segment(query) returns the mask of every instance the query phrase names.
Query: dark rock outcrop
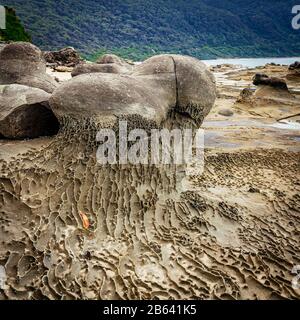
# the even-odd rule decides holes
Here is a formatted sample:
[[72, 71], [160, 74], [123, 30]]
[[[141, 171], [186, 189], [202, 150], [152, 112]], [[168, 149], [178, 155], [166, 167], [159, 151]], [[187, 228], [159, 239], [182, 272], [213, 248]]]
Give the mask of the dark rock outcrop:
[[268, 75], [264, 74], [256, 74], [253, 78], [253, 84], [257, 86], [261, 85], [265, 86], [269, 86], [275, 88], [283, 90], [288, 90], [287, 84], [286, 84], [285, 80], [279, 78], [273, 77], [269, 77]]
[[295, 62], [289, 66], [289, 68], [287, 76], [286, 75], [287, 80], [296, 81], [298, 82], [300, 79], [300, 62], [298, 61]]
[[289, 66], [289, 70], [299, 70], [300, 72], [300, 62], [298, 61], [295, 62]]
[[58, 51], [47, 51], [43, 54], [45, 59], [47, 63], [54, 67], [60, 66], [73, 67], [74, 67], [82, 61], [82, 59], [78, 53], [75, 49], [71, 47], [67, 47], [62, 49]]

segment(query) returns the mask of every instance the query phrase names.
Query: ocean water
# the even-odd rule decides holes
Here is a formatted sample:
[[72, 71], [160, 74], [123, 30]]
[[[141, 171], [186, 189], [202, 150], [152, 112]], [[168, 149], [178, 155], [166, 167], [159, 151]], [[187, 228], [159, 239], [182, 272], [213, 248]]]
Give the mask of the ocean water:
[[225, 59], [203, 60], [202, 61], [208, 65], [213, 66], [221, 64], [229, 64], [240, 65], [247, 68], [252, 68], [260, 66], [263, 66], [268, 63], [273, 63], [285, 65], [289, 65], [295, 62], [296, 61], [300, 61], [300, 57], [287, 57], [283, 58], [245, 58]]

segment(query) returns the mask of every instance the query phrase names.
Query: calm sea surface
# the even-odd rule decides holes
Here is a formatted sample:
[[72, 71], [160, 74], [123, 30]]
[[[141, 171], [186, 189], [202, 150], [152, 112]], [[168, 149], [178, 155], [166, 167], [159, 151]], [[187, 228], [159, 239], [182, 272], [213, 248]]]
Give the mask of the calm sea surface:
[[232, 59], [225, 59], [205, 60], [201, 60], [205, 63], [211, 66], [213, 66], [221, 64], [233, 64], [251, 68], [255, 67], [262, 66], [268, 63], [274, 63], [278, 64], [289, 65], [296, 61], [300, 61], [300, 57], [287, 57], [285, 58], [246, 58], [238, 59], [240, 58]]

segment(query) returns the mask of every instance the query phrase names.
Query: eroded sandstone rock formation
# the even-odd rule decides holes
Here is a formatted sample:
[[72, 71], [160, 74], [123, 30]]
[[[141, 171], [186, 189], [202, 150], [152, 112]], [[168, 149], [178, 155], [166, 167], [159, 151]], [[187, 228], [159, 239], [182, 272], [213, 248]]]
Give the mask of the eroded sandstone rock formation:
[[[173, 166], [166, 168], [150, 165], [98, 165], [96, 157], [97, 144], [96, 135], [100, 128], [114, 128], [118, 119], [127, 119], [131, 128], [145, 128], [174, 126], [179, 127], [199, 127], [215, 101], [215, 86], [213, 77], [202, 63], [195, 59], [169, 55], [151, 58], [135, 69], [130, 75], [114, 74], [87, 74], [76, 77], [57, 88], [50, 99], [50, 104], [61, 124], [61, 130], [48, 144], [39, 150], [29, 151], [24, 155], [29, 161], [14, 161], [8, 166], [5, 159], [0, 161], [0, 196], [2, 220], [0, 226], [0, 260], [7, 273], [7, 284], [0, 293], [2, 298], [82, 298], [119, 299], [185, 296], [183, 291], [170, 287], [170, 282], [185, 282], [180, 266], [173, 266], [175, 252], [170, 242], [177, 238], [183, 245], [190, 243], [186, 235], [178, 233], [181, 222], [176, 218], [175, 225], [170, 228], [155, 229], [152, 221], [155, 215], [160, 220], [185, 211], [183, 224], [191, 219], [181, 199], [189, 198], [182, 193], [183, 170]], [[206, 226], [206, 221], [199, 217], [194, 218], [200, 223]], [[167, 276], [167, 269], [175, 276]], [[180, 201], [181, 210], [175, 201]], [[160, 242], [161, 235], [165, 243]]]
[[256, 90], [254, 91], [250, 88], [243, 89], [237, 99], [237, 103], [248, 104], [254, 106], [258, 106], [262, 105], [271, 104], [277, 105], [282, 102], [282, 99], [287, 100], [293, 100], [294, 98], [290, 92], [288, 88], [287, 84], [285, 80], [277, 77], [270, 77], [265, 74], [258, 73], [254, 75], [252, 80], [254, 85], [257, 86]]
[[0, 84], [20, 84], [41, 89], [49, 93], [53, 92], [57, 85], [56, 81], [51, 76], [46, 73], [46, 64], [40, 49], [30, 43], [24, 42], [8, 43], [0, 52]]
[[151, 58], [133, 68], [129, 74], [110, 74], [98, 73], [81, 75], [65, 83], [57, 89], [51, 98], [51, 105], [58, 118], [69, 116], [81, 119], [87, 117], [96, 121], [102, 121], [104, 116], [113, 116], [117, 118], [123, 115], [132, 117], [136, 115], [146, 120], [155, 122], [158, 127], [167, 119], [172, 111], [193, 120], [199, 126], [212, 107], [216, 97], [214, 78], [203, 63], [194, 58], [176, 55], [159, 55]]
[[[134, 70], [135, 75], [81, 75], [62, 85], [50, 100], [63, 127], [57, 135], [38, 147], [12, 153], [0, 159], [0, 265], [4, 266], [7, 280], [0, 294], [1, 299], [210, 299], [258, 299], [299, 298], [299, 293], [292, 288], [292, 269], [299, 261], [299, 186], [297, 174], [299, 170], [299, 155], [291, 152], [269, 151], [220, 152], [214, 151], [206, 155], [205, 172], [187, 181], [182, 168], [147, 165], [98, 165], [95, 156], [97, 145], [95, 137], [100, 127], [111, 127], [118, 118], [127, 119], [133, 125], [141, 124], [182, 127], [197, 126], [213, 102], [214, 84], [201, 63], [194, 65], [190, 59], [165, 56], [160, 58], [154, 57]], [[160, 96], [163, 104], [156, 107], [152, 97], [143, 109], [144, 93]], [[90, 91], [82, 90], [83, 79], [89, 83]], [[126, 85], [126, 80], [135, 87], [135, 93]], [[87, 108], [76, 102], [79, 97]], [[137, 107], [133, 102], [131, 94], [136, 99]], [[108, 84], [117, 84], [115, 90]], [[107, 111], [102, 96], [107, 102]]]
[[253, 96], [255, 98], [269, 99], [284, 98], [292, 99], [293, 97], [289, 91], [288, 87], [285, 80], [275, 77], [270, 77], [264, 74], [256, 74], [253, 79], [253, 84], [257, 86], [258, 86]]
[[264, 86], [268, 86], [279, 89], [284, 90], [288, 90], [286, 82], [282, 79], [281, 79], [274, 77], [269, 77], [268, 75], [264, 74], [256, 74], [253, 79], [253, 84], [257, 86], [261, 85]]

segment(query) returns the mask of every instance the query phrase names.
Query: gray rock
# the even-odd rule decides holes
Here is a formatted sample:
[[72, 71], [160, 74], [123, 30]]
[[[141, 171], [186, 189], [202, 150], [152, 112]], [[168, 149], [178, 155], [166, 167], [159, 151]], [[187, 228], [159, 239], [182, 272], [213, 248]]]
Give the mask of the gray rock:
[[224, 116], [229, 117], [234, 115], [232, 114], [234, 114], [232, 110], [228, 109], [223, 109], [219, 110], [218, 114]]
[[123, 59], [115, 55], [111, 54], [105, 54], [107, 55], [103, 55], [100, 59], [98, 59], [96, 63], [82, 63], [76, 66], [72, 72], [72, 78], [81, 74], [92, 73], [105, 73], [124, 74], [128, 74], [132, 72], [133, 70], [133, 65], [132, 65], [128, 63]]
[[46, 64], [43, 58], [43, 55], [40, 49], [30, 43], [24, 42], [14, 42], [6, 45], [0, 52], [0, 84], [21, 84], [41, 89], [49, 93], [53, 92], [57, 85], [54, 79], [50, 75], [46, 74]]
[[0, 50], [2, 50], [9, 42], [4, 41], [0, 41]]
[[81, 63], [83, 64], [78, 64], [73, 70], [71, 74], [73, 78], [81, 74], [94, 73], [109, 73], [120, 74], [124, 74], [129, 72], [128, 68], [126, 68], [120, 65], [112, 63], [110, 64], [87, 63], [86, 63]]
[[96, 61], [96, 63], [101, 64], [114, 64], [121, 65], [125, 66], [129, 64], [125, 61], [125, 60], [118, 56], [113, 54], [106, 54], [102, 56]]

